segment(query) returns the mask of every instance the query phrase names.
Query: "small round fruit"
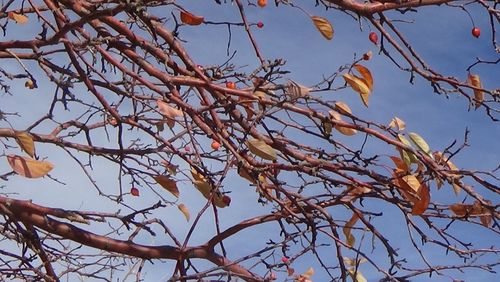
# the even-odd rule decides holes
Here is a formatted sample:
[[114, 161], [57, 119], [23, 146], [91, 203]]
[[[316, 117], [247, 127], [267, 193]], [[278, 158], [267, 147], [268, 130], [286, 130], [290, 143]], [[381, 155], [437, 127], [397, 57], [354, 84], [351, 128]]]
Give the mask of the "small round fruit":
[[184, 149], [186, 152], [190, 152], [191, 150], [192, 149], [188, 146], [185, 146]]
[[236, 88], [236, 84], [233, 82], [230, 81], [226, 82], [226, 87], [230, 89], [234, 89]]
[[260, 29], [264, 27], [264, 25], [262, 21], [260, 21], [257, 23], [257, 27]]
[[231, 198], [229, 196], [225, 195], [222, 197], [222, 199], [223, 203], [227, 205], [228, 206], [229, 206], [231, 202]]
[[264, 7], [267, 5], [267, 0], [258, 0], [257, 5], [258, 3], [258, 6], [263, 8]]
[[377, 43], [378, 45], [378, 37], [377, 33], [373, 32], [370, 32], [369, 35], [369, 39], [372, 43], [376, 45]]
[[138, 197], [140, 194], [138, 189], [134, 187], [132, 187], [130, 191], [131, 195], [134, 196]]
[[215, 140], [213, 140], [211, 144], [211, 148], [214, 150], [218, 150], [220, 147], [220, 143]]
[[363, 54], [363, 60], [366, 60], [367, 61], [371, 59], [373, 55], [372, 52], [373, 51], [368, 51], [367, 53]]
[[284, 256], [281, 258], [281, 261], [286, 264], [290, 263], [289, 262], [289, 261], [288, 257]]
[[479, 38], [481, 33], [481, 30], [479, 28], [475, 27], [474, 27], [471, 32], [474, 37]]

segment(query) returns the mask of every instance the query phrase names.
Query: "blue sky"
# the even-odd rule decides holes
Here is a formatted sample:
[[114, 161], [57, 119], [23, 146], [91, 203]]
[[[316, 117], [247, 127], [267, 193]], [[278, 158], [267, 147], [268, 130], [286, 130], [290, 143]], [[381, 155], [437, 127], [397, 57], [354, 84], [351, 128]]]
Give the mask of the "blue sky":
[[[312, 6], [313, 1], [300, 1], [300, 6], [311, 14], [328, 18], [335, 28], [334, 40], [328, 41], [321, 36], [307, 16], [296, 8], [269, 5], [265, 8], [247, 7], [247, 17], [252, 22], [263, 21], [264, 29], [253, 28], [253, 33], [265, 59], [285, 58], [287, 62], [285, 68], [291, 72], [288, 77], [304, 85], [314, 85], [343, 65], [351, 63], [355, 54], [358, 58], [367, 51], [373, 51], [373, 59], [362, 63], [369, 68], [374, 76], [375, 85], [369, 108], [364, 106], [356, 93], [349, 88], [319, 94], [329, 99], [346, 102], [359, 117], [386, 125], [395, 115], [406, 121], [408, 130], [416, 132], [425, 137], [432, 149], [442, 150], [456, 140], [461, 143], [466, 128], [471, 130], [469, 146], [453, 160], [459, 168], [491, 170], [499, 165], [500, 155], [498, 144], [500, 133], [497, 123], [492, 122], [482, 109], [469, 112], [467, 102], [463, 97], [455, 96], [446, 97], [435, 94], [427, 82], [417, 77], [413, 85], [409, 83], [409, 75], [399, 70], [385, 56], [378, 54], [378, 47], [369, 42], [368, 34], [372, 28], [365, 20], [360, 24], [342, 12]], [[473, 25], [463, 11], [445, 7], [421, 8], [418, 13], [401, 14], [393, 12], [387, 13], [391, 18], [410, 20], [414, 23], [397, 23], [415, 48], [430, 65], [443, 74], [455, 76], [465, 82], [467, 75], [465, 69], [477, 57], [490, 60], [499, 59], [491, 46], [489, 23], [484, 12], [471, 8], [475, 24], [482, 29], [482, 36], [477, 39], [469, 35]], [[35, 181], [12, 177], [7, 184], [6, 191], [18, 193], [16, 198], [32, 199], [37, 203], [61, 208], [115, 212], [119, 206], [97, 198], [96, 192], [81, 172], [65, 169], [65, 165], [71, 161], [66, 154], [55, 151], [53, 146], [37, 144], [39, 154], [50, 158], [56, 165], [53, 176], [69, 185], [60, 185], [45, 179]], [[196, 27], [185, 26], [180, 29], [186, 48], [199, 65], [217, 65], [227, 60], [226, 51], [228, 32], [225, 26], [202, 26]], [[23, 118], [9, 118], [14, 128], [22, 129], [47, 111], [47, 102], [54, 90], [52, 85], [41, 81], [38, 89], [29, 92], [23, 85], [14, 86], [14, 96], [2, 96], [1, 110], [17, 109]], [[270, 208], [257, 204], [255, 190], [233, 173], [226, 181], [225, 187], [230, 190], [233, 203], [230, 207], [219, 211], [223, 228], [252, 216], [266, 213]], [[377, 225], [400, 250], [401, 256], [409, 260], [416, 259], [414, 249], [408, 244], [405, 223], [401, 217], [390, 216], [397, 211], [374, 201], [366, 205], [389, 216], [374, 220]], [[228, 240], [225, 244], [232, 252], [230, 258], [235, 259], [262, 248], [260, 238], [278, 238], [276, 224], [266, 224]], [[237, 8], [229, 3], [218, 6], [212, 1], [177, 1], [180, 5], [210, 21], [239, 21]], [[238, 51], [232, 62], [246, 71], [253, 71], [259, 64], [245, 32], [233, 26], [230, 53]], [[117, 168], [105, 162], [96, 161], [93, 173], [101, 186], [116, 187]], [[174, 232], [182, 238], [188, 227], [176, 206], [161, 210], [160, 217], [172, 224]], [[472, 70], [480, 76], [485, 88], [498, 88], [500, 70], [497, 65], [482, 65]], [[498, 236], [473, 227], [462, 231], [465, 238], [485, 246], [498, 245]], [[193, 216], [205, 203], [197, 192], [189, 193], [193, 187], [186, 183], [180, 185], [182, 193], [180, 201], [187, 203]], [[146, 281], [168, 278], [171, 273], [164, 263], [146, 263]], [[203, 230], [194, 234], [191, 244], [202, 243], [214, 234], [211, 216], [205, 215], [200, 222]], [[126, 203], [139, 209], [158, 201], [152, 193], [145, 191], [140, 198], [126, 198]], [[485, 281], [495, 279], [493, 275], [472, 270], [453, 276], [468, 281]], [[465, 195], [455, 196], [449, 191], [433, 191], [433, 194], [440, 203], [449, 204], [461, 201]], [[445, 256], [443, 251], [426, 247], [431, 261], [437, 264], [451, 263], [453, 255]], [[374, 141], [366, 149], [365, 153], [396, 155], [394, 149]], [[136, 242], [150, 245], [173, 244], [166, 237], [139, 236]], [[383, 276], [367, 264], [360, 268], [369, 281], [376, 281]], [[298, 273], [303, 272], [311, 265], [311, 256], [306, 256], [293, 264]], [[351, 216], [344, 208], [335, 208], [330, 211], [344, 221]], [[20, 36], [29, 26], [12, 26], [14, 32], [9, 36]], [[315, 266], [318, 271], [313, 277], [315, 281], [328, 281], [328, 277]], [[387, 258], [378, 245], [373, 257], [382, 261]], [[10, 61], [2, 67], [20, 71], [15, 61]], [[333, 251], [323, 248], [326, 259], [336, 260]], [[432, 281], [452, 281], [448, 276], [433, 276]], [[168, 16], [171, 8], [163, 8], [152, 12]], [[344, 138], [346, 143], [355, 147], [360, 140]], [[9, 170], [6, 162], [0, 162], [0, 174]], [[431, 281], [427, 276], [421, 276], [411, 281]], [[498, 202], [498, 196], [487, 193], [492, 201]], [[298, 142], [307, 142], [305, 137], [297, 136]], [[336, 82], [339, 87], [344, 82], [339, 78]], [[93, 231], [105, 230], [104, 225]], [[362, 232], [357, 232], [358, 243]], [[0, 122], [1, 127], [7, 126], [4, 122]], [[368, 241], [372, 238], [368, 236], [363, 240]], [[173, 200], [166, 193], [165, 198]], [[82, 96], [87, 90], [81, 89]]]

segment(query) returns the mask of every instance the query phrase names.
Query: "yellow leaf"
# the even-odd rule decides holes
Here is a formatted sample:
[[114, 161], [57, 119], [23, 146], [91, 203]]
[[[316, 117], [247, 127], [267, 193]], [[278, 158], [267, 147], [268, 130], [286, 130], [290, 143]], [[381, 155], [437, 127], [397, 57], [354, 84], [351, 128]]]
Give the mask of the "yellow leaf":
[[423, 214], [428, 207], [428, 206], [430, 202], [430, 194], [429, 189], [425, 183], [422, 183], [418, 191], [419, 200], [415, 202], [412, 208], [412, 214], [415, 215], [419, 215]]
[[33, 138], [30, 133], [16, 131], [15, 134], [16, 140], [17, 142], [20, 146], [22, 150], [26, 152], [29, 156], [34, 157], [35, 153], [35, 146]]
[[[335, 125], [335, 129], [337, 130], [344, 135], [349, 136], [351, 136], [357, 133], [357, 130], [352, 128]], [[335, 121], [342, 121], [342, 119], [339, 113], [335, 111], [331, 110], [333, 111], [329, 111], [329, 114], [331, 118]]]
[[326, 19], [322, 17], [316, 16], [311, 16], [311, 18], [313, 22], [316, 27], [325, 38], [329, 40], [333, 39], [334, 31], [332, 26], [330, 22]]
[[360, 74], [363, 79], [365, 82], [369, 90], [372, 91], [373, 89], [373, 78], [369, 69], [359, 64], [355, 64], [354, 67]]
[[194, 15], [186, 11], [181, 11], [180, 14], [180, 18], [182, 22], [188, 25], [192, 25], [194, 26], [202, 24], [204, 21], [204, 17]]
[[365, 106], [368, 107], [368, 100], [370, 93], [370, 89], [364, 80], [356, 76], [349, 74], [343, 74], [343, 77], [347, 84], [355, 91], [359, 94], [360, 94], [362, 100]]
[[188, 221], [189, 223], [190, 218], [190, 214], [189, 210], [185, 204], [182, 203], [177, 206], [178, 208], [183, 214], [186, 219], [186, 221]]
[[357, 214], [358, 213], [354, 213], [350, 219], [346, 224], [343, 229], [343, 232], [346, 238], [347, 245], [348, 245], [351, 247], [353, 247], [355, 243], [355, 239], [354, 235], [351, 234], [352, 227], [353, 227], [359, 218]]
[[357, 260], [346, 257], [343, 257], [344, 263], [349, 266], [357, 266], [363, 263], [367, 262], [368, 261], [364, 258], [358, 259]]
[[40, 161], [29, 158], [16, 155], [8, 155], [7, 158], [9, 164], [14, 171], [15, 172], [20, 175], [29, 178], [37, 178], [42, 177], [48, 174], [54, 167], [50, 162], [46, 161]]
[[353, 280], [353, 282], [367, 282], [366, 278], [365, 278], [359, 270], [358, 268], [357, 272], [355, 268], [349, 268], [348, 271], [350, 275]]
[[[474, 93], [475, 109], [477, 109], [482, 103], [484, 99], [484, 92], [481, 90], [478, 90], [474, 89]], [[479, 75], [473, 75], [469, 74], [468, 79], [469, 84], [477, 88], [481, 88], [482, 89], [482, 86], [481, 81]]]
[[426, 141], [419, 135], [416, 133], [411, 132], [410, 134], [409, 132], [409, 136], [412, 142], [416, 145], [418, 149], [426, 154], [430, 157], [433, 158], [430, 148]]
[[191, 173], [193, 177], [194, 181], [199, 181], [206, 182], [206, 179], [204, 175], [200, 173], [193, 167], [191, 169]]
[[176, 182], [168, 177], [169, 176], [159, 175], [153, 177], [158, 184], [159, 184], [168, 191], [178, 198], [179, 196], [179, 190], [178, 190]]
[[419, 180], [413, 175], [405, 175], [407, 176], [403, 176], [402, 179], [410, 188], [414, 190], [415, 193], [418, 193], [420, 186], [421, 185]]
[[277, 159], [277, 155], [275, 150], [264, 141], [263, 140], [255, 139], [248, 139], [246, 143], [250, 151], [260, 157], [267, 160], [272, 160], [272, 161]]
[[16, 12], [8, 12], [8, 18], [9, 18], [13, 20], [17, 22], [15, 23], [22, 24], [26, 24], [28, 21], [28, 17], [24, 15], [15, 13]]
[[389, 127], [398, 129], [399, 130], [404, 130], [406, 128], [405, 123], [404, 121], [397, 117], [394, 117], [389, 124]]

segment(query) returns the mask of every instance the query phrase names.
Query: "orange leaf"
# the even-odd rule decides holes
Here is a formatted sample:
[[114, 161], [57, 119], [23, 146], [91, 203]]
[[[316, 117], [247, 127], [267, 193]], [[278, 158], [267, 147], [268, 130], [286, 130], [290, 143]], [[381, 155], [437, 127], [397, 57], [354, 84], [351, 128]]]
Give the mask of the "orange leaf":
[[398, 169], [404, 172], [407, 172], [409, 170], [408, 166], [404, 161], [399, 158], [394, 156], [390, 156], [391, 160], [393, 161], [397, 168]]
[[204, 17], [194, 15], [186, 11], [181, 11], [180, 14], [180, 18], [183, 23], [188, 25], [192, 25], [194, 26], [202, 24], [204, 21]]
[[16, 12], [8, 12], [8, 18], [9, 18], [13, 20], [17, 22], [15, 23], [22, 24], [26, 24], [28, 21], [28, 17], [24, 15], [15, 13]]
[[363, 79], [368, 87], [371, 92], [373, 88], [373, 78], [369, 69], [359, 64], [355, 64], [354, 67], [361, 75]]
[[415, 215], [419, 215], [423, 214], [428, 207], [428, 206], [430, 202], [430, 194], [428, 186], [424, 183], [422, 183], [419, 188], [418, 195], [420, 199], [414, 203], [414, 205], [412, 209], [412, 214]]
[[[478, 90], [474, 89], [474, 93], [475, 109], [476, 109], [482, 104], [484, 97], [484, 93], [482, 90]], [[480, 79], [479, 75], [473, 75], [469, 74], [468, 79], [469, 84], [477, 88], [482, 88], [481, 80]]]

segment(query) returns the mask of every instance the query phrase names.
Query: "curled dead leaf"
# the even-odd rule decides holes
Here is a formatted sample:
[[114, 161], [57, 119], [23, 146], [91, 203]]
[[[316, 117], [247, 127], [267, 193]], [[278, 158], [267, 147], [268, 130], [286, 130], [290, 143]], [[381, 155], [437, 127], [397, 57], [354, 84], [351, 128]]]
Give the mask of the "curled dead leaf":
[[172, 194], [176, 197], [178, 198], [179, 196], [179, 191], [177, 187], [176, 181], [173, 180], [167, 176], [163, 175], [159, 175], [153, 177], [155, 181]]
[[19, 145], [20, 145], [21, 149], [27, 153], [30, 157], [34, 157], [35, 153], [35, 146], [33, 138], [28, 132], [16, 131], [15, 134], [16, 140]]
[[[476, 109], [481, 106], [482, 103], [484, 99], [484, 92], [481, 90], [474, 89], [473, 92], [474, 92], [474, 96], [475, 108]], [[475, 75], [469, 74], [468, 78], [468, 82], [471, 86], [482, 89], [482, 84], [479, 75]]]

